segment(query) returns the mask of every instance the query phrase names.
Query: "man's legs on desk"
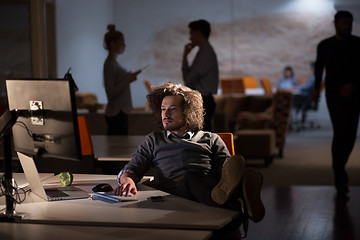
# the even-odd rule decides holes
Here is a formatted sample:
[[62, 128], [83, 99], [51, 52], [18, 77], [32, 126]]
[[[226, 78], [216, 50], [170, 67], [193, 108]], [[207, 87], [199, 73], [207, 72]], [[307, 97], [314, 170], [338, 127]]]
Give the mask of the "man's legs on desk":
[[200, 174], [196, 172], [192, 172], [188, 171], [184, 176], [183, 181], [179, 185], [177, 191], [175, 195], [194, 201], [208, 205], [218, 207], [219, 205], [212, 199], [211, 194], [212, 190], [219, 181], [214, 178], [210, 177], [206, 175]]
[[[230, 233], [231, 231], [237, 230], [233, 227], [243, 225], [244, 233], [244, 237], [246, 237], [248, 229], [248, 222], [250, 218], [255, 223], [262, 220], [265, 214], [265, 209], [261, 199], [261, 190], [263, 182], [263, 176], [253, 168], [245, 168], [245, 160], [240, 156], [231, 156], [225, 163], [223, 167], [221, 180], [214, 188], [212, 191], [212, 196], [214, 201], [226, 208], [240, 211], [242, 215], [226, 226], [220, 231], [214, 233], [214, 239], [221, 237], [224, 232]], [[239, 176], [242, 176], [239, 182]], [[235, 237], [234, 235], [229, 237]], [[238, 184], [236, 185], [237, 180]]]
[[202, 175], [192, 172], [188, 172], [184, 177], [184, 181], [179, 186], [176, 195], [211, 206], [225, 208], [238, 211], [241, 213], [237, 219], [235, 219], [221, 230], [215, 232], [214, 234], [219, 236], [237, 230], [244, 221], [244, 228], [247, 232], [247, 219], [248, 217], [255, 222], [259, 221], [264, 217], [265, 211], [264, 206], [261, 200], [260, 195], [263, 180], [261, 175], [252, 168], [245, 168], [245, 161], [241, 156], [236, 155], [227, 159], [223, 166], [221, 179], [219, 181], [206, 175]]
[[220, 181], [213, 176], [207, 175], [194, 171], [190, 171], [186, 173], [182, 182], [178, 186], [177, 192], [174, 194], [181, 197], [198, 202], [208, 205], [218, 207], [220, 206], [225, 208], [234, 209], [228, 206], [228, 202], [234, 200], [231, 197], [236, 190], [237, 192], [245, 170], [245, 161], [241, 156], [237, 155], [236, 156], [232, 156], [227, 159], [222, 170], [222, 176]]

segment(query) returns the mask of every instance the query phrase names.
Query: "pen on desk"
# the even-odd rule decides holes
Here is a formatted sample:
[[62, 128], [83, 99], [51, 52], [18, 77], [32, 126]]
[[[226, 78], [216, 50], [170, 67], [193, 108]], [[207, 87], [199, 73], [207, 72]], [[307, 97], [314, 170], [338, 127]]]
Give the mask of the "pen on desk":
[[120, 200], [116, 198], [114, 198], [110, 196], [103, 194], [99, 194], [101, 193], [94, 192], [93, 195], [103, 198], [117, 202], [121, 201]]

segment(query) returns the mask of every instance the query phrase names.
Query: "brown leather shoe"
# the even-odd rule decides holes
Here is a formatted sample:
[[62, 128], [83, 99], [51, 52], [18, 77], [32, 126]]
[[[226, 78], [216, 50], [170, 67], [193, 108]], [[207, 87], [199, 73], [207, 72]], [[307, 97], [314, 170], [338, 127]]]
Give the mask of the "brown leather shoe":
[[255, 223], [261, 221], [265, 215], [265, 208], [261, 199], [261, 188], [263, 184], [263, 175], [252, 168], [246, 168], [244, 174], [242, 182], [242, 186], [243, 196], [245, 203], [245, 207], [244, 211], [248, 214], [249, 218]]
[[229, 200], [231, 196], [238, 187], [243, 177], [244, 172], [245, 168], [245, 162], [244, 158], [240, 155], [233, 155], [227, 159], [224, 163], [222, 170], [222, 174], [221, 178], [219, 182], [213, 189], [211, 193], [212, 198], [217, 204], [222, 205]]

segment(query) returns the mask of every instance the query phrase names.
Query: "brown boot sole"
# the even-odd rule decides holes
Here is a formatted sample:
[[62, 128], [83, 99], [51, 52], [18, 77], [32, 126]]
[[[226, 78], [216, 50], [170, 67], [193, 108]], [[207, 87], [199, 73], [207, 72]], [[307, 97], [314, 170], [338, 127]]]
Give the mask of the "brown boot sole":
[[239, 185], [243, 177], [244, 172], [245, 168], [245, 161], [243, 157], [239, 155], [235, 155], [230, 157], [226, 160], [222, 169], [222, 174], [221, 178], [219, 182], [213, 189], [211, 193], [212, 198], [217, 204], [222, 205], [226, 203]]

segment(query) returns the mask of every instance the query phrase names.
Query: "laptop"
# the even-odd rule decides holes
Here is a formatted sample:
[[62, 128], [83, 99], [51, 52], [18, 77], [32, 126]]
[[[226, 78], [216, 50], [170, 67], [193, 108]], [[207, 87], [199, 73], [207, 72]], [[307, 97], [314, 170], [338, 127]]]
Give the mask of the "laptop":
[[80, 189], [72, 186], [60, 187], [48, 187], [44, 188], [41, 181], [40, 177], [34, 162], [33, 158], [18, 152], [17, 153], [20, 161], [31, 190], [34, 193], [45, 200], [50, 201], [66, 200], [75, 199], [88, 198], [90, 194]]

